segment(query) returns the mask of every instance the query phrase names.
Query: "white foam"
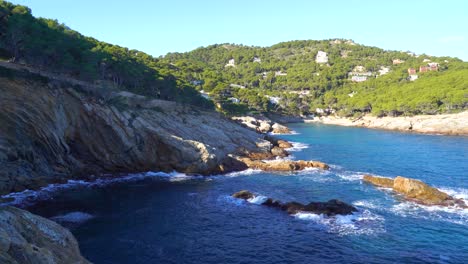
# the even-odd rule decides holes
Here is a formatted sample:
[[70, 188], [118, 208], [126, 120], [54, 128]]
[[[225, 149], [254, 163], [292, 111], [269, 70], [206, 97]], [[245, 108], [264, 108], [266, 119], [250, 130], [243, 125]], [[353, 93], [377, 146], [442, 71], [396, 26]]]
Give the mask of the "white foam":
[[454, 188], [442, 187], [437, 188], [453, 197], [458, 199], [462, 199], [466, 202], [468, 202], [468, 189], [462, 188]]
[[72, 212], [62, 215], [52, 217], [51, 219], [58, 222], [78, 223], [82, 223], [88, 221], [95, 217], [92, 215], [87, 213], [76, 211], [78, 212]]
[[281, 133], [269, 132], [266, 134], [271, 135], [297, 135], [301, 134], [296, 131], [292, 130], [291, 129], [289, 133]]
[[395, 205], [390, 208], [390, 211], [395, 214], [402, 217], [410, 217], [426, 219], [436, 221], [441, 221], [453, 223], [468, 226], [468, 209], [464, 209], [455, 206], [451, 207], [439, 206], [431, 206], [421, 205], [410, 201], [406, 201]]
[[301, 150], [305, 149], [309, 148], [309, 145], [304, 143], [298, 142], [289, 142], [293, 145], [291, 146], [293, 147], [284, 149], [290, 152], [294, 152], [303, 151]]
[[256, 204], [260, 205], [267, 201], [268, 197], [259, 195], [258, 196], [254, 196], [253, 198], [246, 200], [250, 203]]
[[336, 175], [343, 180], [348, 181], [358, 181], [362, 180], [363, 177], [365, 173], [359, 172], [352, 172], [346, 171], [344, 172], [337, 172]]
[[203, 178], [203, 176], [189, 176], [185, 174], [176, 172], [169, 173], [161, 172], [148, 172], [144, 173], [130, 174], [122, 177], [106, 178], [100, 178], [93, 181], [77, 180], [70, 180], [65, 183], [59, 184], [51, 184], [41, 188], [38, 190], [25, 190], [21, 192], [16, 192], [1, 196], [1, 198], [10, 199], [14, 201], [3, 203], [5, 205], [30, 205], [39, 200], [47, 200], [51, 198], [55, 192], [70, 189], [82, 187], [102, 187], [111, 184], [126, 182], [133, 182], [142, 180], [148, 178], [157, 178], [169, 181], [180, 181]]
[[308, 221], [325, 228], [328, 232], [337, 234], [342, 236], [347, 235], [370, 235], [385, 232], [383, 224], [384, 220], [382, 216], [372, 213], [368, 209], [363, 211], [354, 213], [350, 215], [338, 215], [330, 217], [322, 214], [317, 214], [302, 212], [293, 215], [295, 218]]
[[235, 177], [239, 176], [250, 175], [257, 174], [263, 172], [262, 170], [258, 169], [252, 169], [251, 168], [241, 171], [233, 172], [222, 175], [222, 177]]

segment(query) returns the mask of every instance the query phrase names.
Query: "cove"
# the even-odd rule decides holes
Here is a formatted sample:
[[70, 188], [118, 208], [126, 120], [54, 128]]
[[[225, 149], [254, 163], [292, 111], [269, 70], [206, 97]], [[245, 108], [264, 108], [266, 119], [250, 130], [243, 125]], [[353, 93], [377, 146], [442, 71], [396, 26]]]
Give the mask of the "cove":
[[[335, 263], [465, 263], [468, 259], [468, 210], [421, 206], [406, 201], [388, 191], [382, 191], [360, 181], [364, 173], [393, 177], [399, 175], [420, 179], [458, 198], [468, 199], [468, 137], [421, 135], [358, 128], [311, 124], [294, 124], [289, 127], [298, 133], [294, 135], [280, 135], [281, 138], [300, 143], [297, 151], [291, 152], [295, 159], [319, 160], [332, 165], [330, 171], [313, 169], [295, 173], [269, 173], [250, 170], [221, 176], [205, 177], [191, 177], [177, 174], [160, 177], [139, 177], [135, 180], [119, 181], [103, 186], [81, 186], [55, 192], [52, 197], [31, 207], [31, 211], [56, 220], [69, 227], [77, 238], [84, 257], [95, 263]], [[309, 214], [290, 216], [276, 210], [232, 198], [230, 194], [246, 188], [261, 195], [285, 201], [325, 201], [336, 198], [353, 205], [360, 211], [351, 216], [331, 217]]]

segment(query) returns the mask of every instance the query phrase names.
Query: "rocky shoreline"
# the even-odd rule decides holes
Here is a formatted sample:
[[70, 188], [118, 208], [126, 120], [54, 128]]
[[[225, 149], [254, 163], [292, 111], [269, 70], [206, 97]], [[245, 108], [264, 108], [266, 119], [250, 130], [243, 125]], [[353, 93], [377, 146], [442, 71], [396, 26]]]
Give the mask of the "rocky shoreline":
[[345, 118], [334, 116], [317, 117], [312, 119], [304, 119], [304, 122], [309, 123], [318, 123], [343, 126], [350, 126], [372, 128], [376, 129], [393, 130], [405, 132], [412, 132], [426, 134], [453, 135], [468, 136], [468, 111], [454, 114], [428, 115], [421, 115], [409, 117], [376, 117], [368, 115], [355, 119]]

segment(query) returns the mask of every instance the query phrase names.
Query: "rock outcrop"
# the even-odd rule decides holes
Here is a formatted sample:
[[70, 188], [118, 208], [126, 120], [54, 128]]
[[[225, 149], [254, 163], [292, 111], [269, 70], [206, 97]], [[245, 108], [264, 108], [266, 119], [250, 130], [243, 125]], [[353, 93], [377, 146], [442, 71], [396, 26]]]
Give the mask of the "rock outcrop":
[[462, 199], [458, 199], [451, 196], [435, 188], [434, 188], [419, 180], [408, 178], [403, 177], [399, 176], [394, 179], [382, 177], [378, 177], [369, 175], [365, 175], [362, 180], [380, 187], [392, 188], [395, 192], [403, 195], [406, 199], [425, 205], [455, 206], [463, 208], [468, 208], [468, 207]]
[[243, 116], [241, 117], [232, 117], [232, 119], [242, 124], [247, 127], [256, 131], [260, 133], [268, 133], [270, 132], [276, 134], [290, 134], [291, 130], [287, 127], [278, 123], [276, 123], [265, 117], [259, 117]]
[[[279, 201], [275, 200], [271, 198], [267, 198], [260, 204], [267, 206], [280, 209], [290, 214], [296, 214], [302, 212], [307, 212], [317, 214], [323, 214], [328, 216], [341, 215], [349, 215], [358, 210], [356, 208], [339, 200], [335, 199], [330, 200], [326, 202], [311, 202], [305, 205], [301, 203], [295, 202], [291, 202], [283, 203]], [[233, 194], [232, 197], [247, 200], [251, 200], [257, 197], [256, 195], [251, 192], [246, 190], [243, 190]]]
[[52, 221], [19, 209], [11, 207], [0, 207], [0, 263], [9, 264], [84, 264], [89, 263], [85, 258], [81, 256], [77, 241], [69, 231]]
[[390, 178], [373, 176], [371, 175], [364, 175], [363, 177], [363, 181], [370, 183], [379, 187], [389, 188], [393, 188], [394, 180]]
[[178, 171], [188, 173], [206, 174], [219, 173], [245, 168], [245, 165], [234, 159], [228, 154], [243, 155], [247, 152], [271, 153], [272, 144], [264, 139], [262, 135], [243, 127], [213, 111], [208, 111], [191, 106], [163, 100], [151, 100], [139, 95], [111, 90], [87, 90], [88, 88], [50, 80], [27, 73], [8, 72], [0, 67], [0, 168], [0, 194], [27, 189], [34, 189], [50, 183], [104, 173], [126, 173], [146, 171]]
[[277, 160], [267, 161], [257, 160], [253, 160], [249, 158], [239, 158], [244, 163], [250, 168], [255, 169], [259, 169], [265, 171], [298, 171], [303, 170], [307, 168], [318, 168], [326, 170], [330, 168], [328, 165], [322, 162], [317, 161], [291, 160]]

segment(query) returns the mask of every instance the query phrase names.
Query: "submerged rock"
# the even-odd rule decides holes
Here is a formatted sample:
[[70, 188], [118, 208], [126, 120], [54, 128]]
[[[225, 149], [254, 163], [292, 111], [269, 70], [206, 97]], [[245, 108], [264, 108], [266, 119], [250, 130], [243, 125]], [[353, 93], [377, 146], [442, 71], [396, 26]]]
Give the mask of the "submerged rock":
[[66, 264], [70, 263], [79, 264], [84, 264], [89, 263], [85, 258], [81, 256], [77, 241], [69, 231], [58, 224], [54, 222], [20, 209], [11, 207], [0, 207], [0, 263], [23, 264], [48, 264], [52, 263], [61, 264]]
[[[263, 205], [275, 208], [285, 211], [289, 214], [296, 214], [302, 212], [308, 212], [316, 214], [323, 214], [328, 216], [339, 215], [349, 215], [358, 210], [356, 208], [339, 200], [335, 199], [330, 200], [326, 202], [312, 202], [306, 205], [298, 202], [291, 202], [283, 203], [277, 200], [271, 198], [267, 198], [261, 205]], [[253, 199], [257, 196], [249, 191], [244, 190], [233, 194], [232, 197], [247, 200]]]
[[405, 198], [416, 202], [421, 204], [428, 205], [455, 206], [466, 208], [468, 207], [462, 199], [457, 199], [435, 188], [434, 188], [419, 180], [398, 176], [394, 179], [369, 175], [365, 175], [362, 180], [364, 181], [380, 187], [384, 187], [391, 188], [397, 193], [404, 195]]

